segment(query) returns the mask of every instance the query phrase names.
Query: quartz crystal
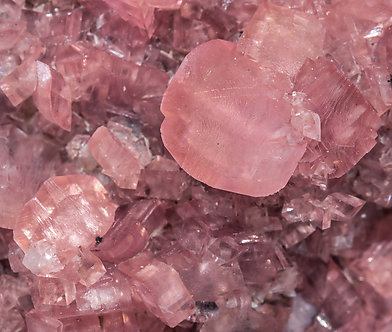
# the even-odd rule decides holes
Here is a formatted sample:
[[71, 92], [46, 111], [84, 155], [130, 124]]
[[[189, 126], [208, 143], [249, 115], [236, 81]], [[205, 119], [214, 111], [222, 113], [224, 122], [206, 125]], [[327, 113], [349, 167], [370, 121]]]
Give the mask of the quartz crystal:
[[392, 18], [392, 2], [388, 0], [0, 0], [0, 332], [100, 331], [127, 332], [248, 332], [392, 331]]

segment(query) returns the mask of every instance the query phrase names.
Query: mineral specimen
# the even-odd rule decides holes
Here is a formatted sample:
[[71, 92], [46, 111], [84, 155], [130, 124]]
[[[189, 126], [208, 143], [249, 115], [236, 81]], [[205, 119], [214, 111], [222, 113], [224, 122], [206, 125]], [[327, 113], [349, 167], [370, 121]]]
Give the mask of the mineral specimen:
[[133, 332], [233, 332], [392, 331], [392, 233], [391, 229], [392, 185], [392, 3], [388, 0], [35, 0], [0, 0], [0, 330], [6, 332], [94, 331]]

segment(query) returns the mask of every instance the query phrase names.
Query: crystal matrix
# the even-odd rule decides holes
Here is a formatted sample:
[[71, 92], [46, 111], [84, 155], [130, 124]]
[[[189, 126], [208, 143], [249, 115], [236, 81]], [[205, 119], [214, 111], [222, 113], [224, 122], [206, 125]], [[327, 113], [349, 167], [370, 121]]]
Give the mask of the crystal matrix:
[[388, 331], [392, 330], [391, 283], [392, 130], [391, 41], [392, 7], [388, 0], [246, 0], [2, 0], [0, 12], [0, 331], [21, 331], [234, 332]]

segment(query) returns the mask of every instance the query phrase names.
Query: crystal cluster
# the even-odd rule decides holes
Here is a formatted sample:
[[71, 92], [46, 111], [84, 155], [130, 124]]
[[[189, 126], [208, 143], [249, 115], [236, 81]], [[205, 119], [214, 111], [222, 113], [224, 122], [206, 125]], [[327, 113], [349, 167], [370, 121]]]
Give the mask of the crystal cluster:
[[338, 331], [392, 331], [392, 214], [392, 3], [384, 0], [2, 0], [0, 6], [0, 330], [6, 332], [126, 331], [137, 332], [194, 331], [206, 332], [271, 331], [293, 332]]

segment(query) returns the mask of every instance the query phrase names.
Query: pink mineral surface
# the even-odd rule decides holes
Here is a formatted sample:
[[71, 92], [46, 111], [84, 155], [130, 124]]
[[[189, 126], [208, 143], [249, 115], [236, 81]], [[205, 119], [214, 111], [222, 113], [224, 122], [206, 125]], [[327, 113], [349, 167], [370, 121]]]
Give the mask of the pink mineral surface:
[[385, 0], [0, 0], [0, 332], [77, 332], [100, 331], [127, 332], [249, 332], [392, 331], [392, 2]]
[[217, 188], [253, 196], [264, 196], [275, 193], [287, 184], [305, 150], [306, 145], [290, 125], [291, 107], [290, 103], [284, 99], [284, 91], [290, 90], [290, 81], [283, 75], [268, 68], [262, 67], [238, 53], [234, 43], [216, 40], [204, 44], [193, 50], [184, 60], [169, 86], [162, 101], [161, 109], [165, 117], [161, 130], [164, 144], [184, 170], [197, 179]]

